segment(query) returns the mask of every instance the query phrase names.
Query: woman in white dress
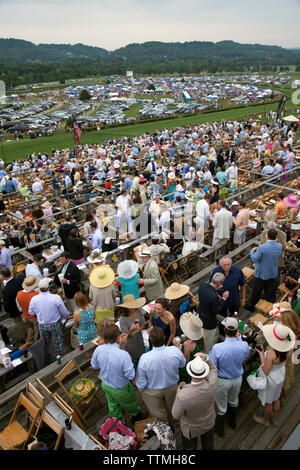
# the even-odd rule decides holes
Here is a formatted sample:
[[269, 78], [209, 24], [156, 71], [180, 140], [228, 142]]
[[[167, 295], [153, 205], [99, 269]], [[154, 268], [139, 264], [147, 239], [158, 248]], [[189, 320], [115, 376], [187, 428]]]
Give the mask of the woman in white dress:
[[289, 327], [280, 324], [263, 326], [263, 333], [270, 347], [265, 351], [256, 350], [259, 354], [261, 362], [261, 368], [265, 375], [267, 380], [267, 384], [265, 390], [258, 390], [258, 397], [264, 407], [264, 412], [263, 417], [258, 417], [255, 413], [253, 416], [254, 421], [267, 427], [269, 427], [272, 420], [273, 426], [277, 427], [280, 407], [280, 396], [285, 378], [285, 365], [287, 361], [291, 359], [292, 349], [295, 342], [295, 335]]

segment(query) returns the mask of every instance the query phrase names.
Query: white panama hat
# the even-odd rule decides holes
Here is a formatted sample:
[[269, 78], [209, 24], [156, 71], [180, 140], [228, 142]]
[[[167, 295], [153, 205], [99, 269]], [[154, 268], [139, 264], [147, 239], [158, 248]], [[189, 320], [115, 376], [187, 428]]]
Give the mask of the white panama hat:
[[186, 369], [189, 375], [194, 378], [201, 379], [206, 377], [209, 373], [209, 365], [198, 356], [195, 357], [195, 358], [186, 365]]

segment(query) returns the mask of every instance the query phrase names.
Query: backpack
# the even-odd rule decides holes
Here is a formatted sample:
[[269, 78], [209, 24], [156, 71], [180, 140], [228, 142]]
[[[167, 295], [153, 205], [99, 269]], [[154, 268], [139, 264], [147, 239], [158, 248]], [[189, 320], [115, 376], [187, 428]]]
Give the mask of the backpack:
[[[177, 255], [174, 253], [167, 253], [165, 257], [162, 262], [163, 268], [166, 269], [169, 264], [178, 259]], [[173, 263], [175, 264], [171, 266], [170, 271], [170, 272], [174, 273], [176, 271], [177, 267], [176, 263]]]

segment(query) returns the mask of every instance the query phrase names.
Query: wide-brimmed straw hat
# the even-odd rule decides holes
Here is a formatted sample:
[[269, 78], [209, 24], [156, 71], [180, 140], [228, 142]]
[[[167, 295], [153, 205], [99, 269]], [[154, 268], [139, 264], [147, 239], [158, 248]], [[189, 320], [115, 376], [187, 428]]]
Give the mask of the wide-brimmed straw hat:
[[49, 201], [46, 201], [42, 204], [41, 205], [42, 208], [47, 208], [51, 206], [51, 203]]
[[117, 271], [120, 277], [124, 278], [125, 279], [129, 279], [133, 277], [138, 271], [138, 264], [136, 261], [132, 260], [125, 260], [118, 265]]
[[169, 300], [174, 300], [184, 296], [185, 295], [189, 292], [189, 286], [178, 284], [180, 283], [174, 282], [176, 283], [172, 283], [166, 290], [165, 294], [165, 298]]
[[146, 301], [146, 299], [145, 297], [141, 297], [137, 299], [135, 299], [134, 295], [130, 294], [126, 295], [125, 295], [123, 299], [123, 304], [119, 304], [118, 306], [120, 307], [129, 308], [135, 309], [140, 308], [145, 305]]
[[91, 255], [87, 257], [87, 261], [90, 263], [97, 263], [104, 262], [107, 256], [107, 252], [102, 253], [100, 250], [95, 250], [90, 254]]
[[103, 288], [107, 287], [112, 284], [115, 278], [115, 274], [114, 272], [109, 266], [105, 265], [101, 265], [96, 267], [90, 272], [89, 279], [90, 283], [95, 287], [99, 288]]
[[22, 288], [26, 290], [33, 290], [39, 283], [40, 279], [39, 279], [32, 275], [30, 275], [25, 278], [22, 284]]
[[192, 340], [198, 340], [202, 338], [203, 336], [203, 323], [201, 319], [196, 315], [191, 312], [187, 312], [183, 314], [182, 314], [180, 318], [180, 327], [186, 337]]
[[294, 345], [295, 341], [295, 335], [291, 328], [284, 325], [278, 324], [272, 324], [270, 325], [264, 325], [262, 330], [265, 337], [269, 345], [275, 350], [282, 352], [286, 352], [292, 349]]
[[197, 356], [185, 366], [188, 373], [191, 377], [199, 379], [204, 378], [209, 374], [209, 365], [198, 356]]
[[298, 207], [299, 205], [299, 199], [297, 195], [292, 193], [291, 193], [286, 197], [284, 199], [284, 203], [289, 207]]
[[168, 178], [170, 179], [174, 179], [175, 177], [175, 173], [174, 172], [170, 172], [169, 174], [168, 172]]

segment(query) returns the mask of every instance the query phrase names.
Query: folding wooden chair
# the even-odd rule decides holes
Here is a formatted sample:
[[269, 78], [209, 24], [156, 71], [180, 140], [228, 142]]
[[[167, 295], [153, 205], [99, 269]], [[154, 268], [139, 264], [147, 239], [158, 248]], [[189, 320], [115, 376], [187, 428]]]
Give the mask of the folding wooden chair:
[[33, 403], [38, 407], [44, 409], [45, 407], [46, 402], [45, 399], [34, 386], [32, 383], [28, 382], [27, 381], [26, 388], [26, 397]]
[[57, 438], [54, 449], [52, 450], [58, 450], [60, 443], [64, 433], [64, 427], [57, 422], [48, 412], [44, 410], [41, 416], [41, 417], [36, 433], [36, 437], [43, 424], [45, 424], [50, 428], [57, 434]]
[[52, 399], [53, 398], [53, 394], [46, 386], [38, 377], [35, 377], [35, 379], [37, 383], [43, 392], [47, 395]]
[[[27, 442], [31, 438], [37, 420], [42, 409], [36, 406], [22, 393], [21, 393], [11, 418], [9, 424], [0, 434], [0, 448], [3, 450], [24, 450]], [[29, 429], [24, 428], [20, 422], [16, 420], [16, 416], [19, 410], [20, 406], [23, 406], [30, 414], [32, 418], [32, 421]]]
[[84, 432], [86, 432], [85, 427], [81, 421], [75, 410], [69, 406], [58, 393], [54, 393], [52, 399], [53, 397], [53, 400], [70, 419], [72, 417], [73, 422], [79, 426]]
[[[39, 407], [43, 410], [44, 410], [46, 403], [45, 399], [34, 386], [31, 382], [27, 382], [26, 387], [26, 396], [35, 406]], [[28, 428], [31, 418], [30, 414], [26, 409], [26, 427]], [[38, 424], [38, 419], [37, 421], [37, 426]]]
[[95, 442], [96, 445], [100, 447], [104, 450], [108, 450], [107, 449], [100, 441], [97, 437], [91, 434], [88, 434], [88, 437]]
[[[80, 403], [76, 404], [72, 396], [63, 384], [63, 380], [72, 372], [76, 370], [82, 378], [86, 378], [83, 373], [74, 359], [72, 359], [55, 377], [56, 381], [62, 389], [70, 401], [71, 401], [72, 405], [78, 414], [85, 424], [87, 424], [86, 417], [91, 408], [90, 404], [93, 398], [95, 398], [100, 406], [101, 406], [100, 400], [98, 398], [96, 394], [100, 388], [95, 387], [94, 392], [87, 398], [80, 401]], [[84, 414], [80, 410], [83, 406], [87, 406], [87, 409]]]

